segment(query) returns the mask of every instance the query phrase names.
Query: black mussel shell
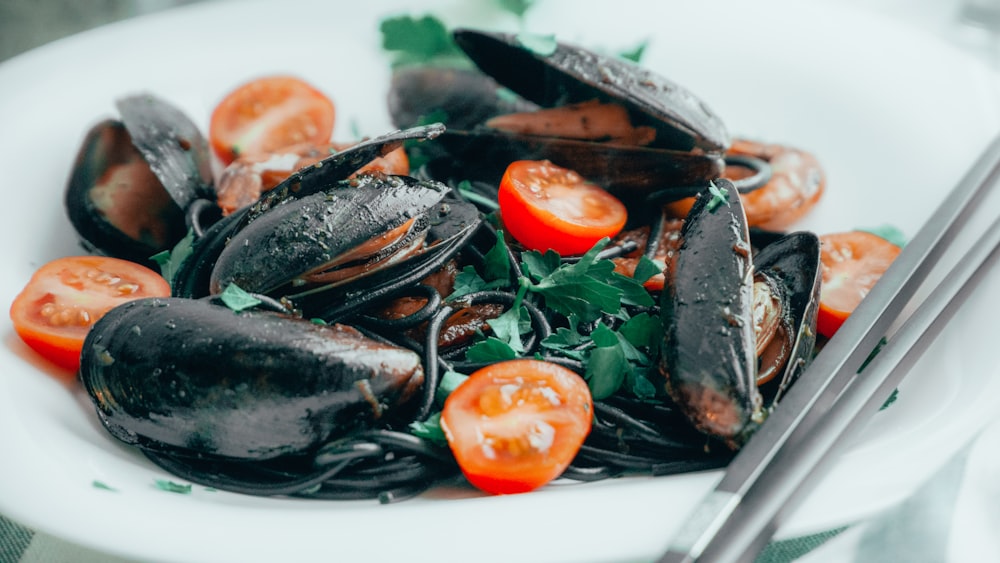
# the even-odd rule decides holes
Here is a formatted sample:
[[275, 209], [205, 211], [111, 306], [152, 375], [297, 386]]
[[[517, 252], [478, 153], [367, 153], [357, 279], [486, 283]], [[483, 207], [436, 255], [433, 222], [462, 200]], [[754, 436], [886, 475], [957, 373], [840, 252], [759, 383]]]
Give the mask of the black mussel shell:
[[415, 352], [369, 339], [350, 327], [321, 325], [300, 318], [262, 311], [237, 312], [204, 300], [150, 298], [134, 301], [113, 309], [96, 324], [86, 338], [81, 358], [80, 378], [107, 430], [119, 440], [156, 451], [193, 456], [217, 456], [241, 459], [266, 459], [305, 452], [350, 432], [410, 416], [407, 405], [424, 380], [421, 359]]
[[737, 447], [762, 417], [762, 399], [756, 387], [756, 353], [752, 316], [753, 296], [751, 247], [746, 219], [737, 190], [727, 179], [715, 181], [715, 190], [701, 193], [688, 215], [681, 232], [682, 244], [666, 271], [666, 283], [662, 296], [661, 313], [665, 331], [659, 369], [665, 378], [667, 392], [696, 427]]
[[187, 233], [184, 212], [169, 195], [143, 156], [134, 145], [128, 132], [120, 121], [107, 120], [95, 125], [87, 134], [74, 163], [64, 197], [64, 202], [68, 218], [80, 237], [82, 244], [88, 251], [117, 257], [147, 264], [151, 256], [174, 246]]
[[[800, 376], [812, 359], [816, 340], [816, 326], [822, 277], [820, 255], [820, 240], [814, 233], [802, 231], [789, 234], [768, 245], [755, 255], [754, 262], [757, 276], [767, 278], [771, 287], [775, 288], [780, 299], [784, 338], [788, 340], [779, 344], [787, 347], [779, 373], [771, 383], [761, 387], [768, 405], [776, 403], [787, 388]], [[761, 370], [767, 369], [762, 361]]]
[[143, 94], [124, 98], [117, 102], [122, 120], [105, 120], [94, 126], [86, 135], [71, 172], [64, 198], [68, 217], [81, 238], [82, 245], [90, 251], [152, 265], [151, 256], [174, 247], [188, 231], [186, 210], [194, 200], [213, 199], [212, 182], [207, 141], [190, 119], [173, 106], [151, 95]]
[[587, 101], [594, 99], [621, 104], [628, 109], [634, 123], [653, 127], [658, 132], [655, 146], [680, 150], [697, 149], [704, 152], [721, 153], [730, 145], [730, 137], [721, 119], [700, 99], [683, 87], [630, 61], [597, 53], [562, 42], [554, 42], [552, 51], [543, 53], [527, 47], [518, 34], [458, 29], [453, 34], [456, 43], [482, 71], [523, 97], [544, 107], [549, 107]]
[[[331, 263], [365, 243], [415, 219], [410, 231], [399, 244], [406, 245], [414, 241], [408, 237], [424, 236], [429, 225], [428, 211], [441, 201], [449, 189], [440, 183], [399, 176], [387, 176], [379, 174], [342, 181], [339, 186], [273, 207], [233, 234], [215, 263], [210, 282], [210, 292], [219, 293], [232, 283], [253, 293], [285, 295], [304, 285], [306, 276], [325, 269]], [[379, 251], [379, 260], [394, 250]]]

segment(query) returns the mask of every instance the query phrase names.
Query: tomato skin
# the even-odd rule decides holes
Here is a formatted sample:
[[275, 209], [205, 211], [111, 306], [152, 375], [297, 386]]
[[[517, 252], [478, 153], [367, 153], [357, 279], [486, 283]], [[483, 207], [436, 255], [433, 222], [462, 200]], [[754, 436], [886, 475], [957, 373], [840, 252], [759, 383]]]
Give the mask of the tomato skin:
[[336, 115], [334, 103], [324, 94], [305, 81], [291, 76], [270, 76], [254, 79], [240, 86], [225, 96], [212, 113], [209, 130], [209, 140], [215, 154], [226, 166], [240, 156], [273, 153], [293, 144], [306, 143], [319, 144], [329, 142], [333, 131]]
[[588, 182], [571, 170], [557, 166], [548, 161], [535, 161], [523, 160], [511, 163], [502, 177], [498, 194], [498, 200], [503, 224], [510, 234], [527, 249], [543, 252], [550, 249], [564, 256], [583, 254], [604, 237], [614, 237], [624, 226], [628, 217], [625, 206], [615, 197], [596, 185]]
[[900, 247], [877, 235], [862, 230], [820, 235], [822, 278], [819, 309], [817, 319], [817, 330], [822, 336], [832, 337], [874, 285], [881, 277], [901, 251]]
[[78, 370], [83, 341], [92, 325], [110, 309], [129, 300], [145, 297], [170, 295], [170, 284], [158, 273], [141, 265], [121, 259], [99, 256], [73, 256], [55, 259], [39, 268], [11, 304], [9, 314], [18, 335], [31, 348], [54, 364], [74, 373]]
[[559, 476], [572, 461], [591, 428], [593, 404], [588, 386], [579, 375], [560, 365], [533, 359], [520, 359], [497, 363], [474, 372], [447, 398], [441, 417], [441, 424], [453, 453], [468, 481], [477, 488], [492, 494], [515, 494], [537, 489]]

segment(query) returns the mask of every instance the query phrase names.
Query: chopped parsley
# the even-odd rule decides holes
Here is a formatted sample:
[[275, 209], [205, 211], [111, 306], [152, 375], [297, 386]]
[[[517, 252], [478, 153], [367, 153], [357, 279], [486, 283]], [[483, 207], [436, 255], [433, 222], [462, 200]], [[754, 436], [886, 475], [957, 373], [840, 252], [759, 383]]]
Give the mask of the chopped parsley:
[[454, 66], [466, 66], [470, 64], [464, 54], [455, 44], [447, 28], [441, 20], [429, 14], [418, 18], [407, 15], [385, 18], [380, 24], [380, 31], [382, 35], [382, 47], [387, 51], [394, 52], [393, 67], [416, 64], [426, 64], [430, 63]]
[[190, 494], [192, 491], [192, 484], [182, 484], [163, 479], [154, 479], [154, 485], [157, 489], [168, 492], [180, 494]]
[[185, 260], [191, 255], [195, 236], [191, 230], [170, 250], [165, 250], [150, 257], [160, 268], [163, 277], [173, 286], [173, 280]]
[[644, 40], [630, 50], [622, 51], [618, 56], [636, 63], [639, 63], [648, 45], [648, 40]]
[[235, 284], [229, 284], [221, 294], [220, 298], [226, 306], [236, 312], [240, 312], [261, 305], [262, 301], [253, 295], [247, 292]]
[[535, 4], [535, 0], [496, 0], [496, 2], [500, 8], [513, 14], [519, 18], [523, 19], [527, 11]]
[[718, 187], [712, 182], [709, 187], [709, 192], [713, 198], [707, 203], [707, 208], [709, 212], [713, 212], [720, 206], [724, 204], [728, 206], [728, 189]]
[[441, 413], [438, 412], [431, 415], [424, 421], [416, 421], [409, 423], [409, 429], [410, 433], [418, 437], [426, 439], [439, 444], [446, 444], [447, 442], [445, 435], [440, 425], [440, 417]]
[[641, 283], [663, 270], [663, 265], [648, 259], [640, 260], [635, 279], [614, 272], [614, 261], [597, 258], [609, 241], [605, 238], [577, 260], [564, 262], [555, 251], [522, 253], [520, 267], [524, 275], [515, 281], [509, 279], [513, 268], [502, 232], [498, 232], [496, 244], [486, 253], [481, 273], [470, 265], [457, 275], [454, 292], [447, 298], [453, 302], [470, 293], [491, 288], [517, 292], [513, 305], [498, 317], [488, 322], [492, 335], [484, 335], [466, 351], [466, 360], [473, 362], [497, 362], [523, 357], [525, 352], [522, 337], [532, 330], [529, 315], [521, 303], [529, 298], [565, 317], [569, 326], [559, 326], [539, 344], [545, 353], [586, 363], [585, 376], [596, 400], [606, 398], [624, 386], [642, 399], [655, 396], [656, 389], [647, 377], [655, 350], [663, 335], [659, 317], [642, 312], [630, 316], [625, 306], [652, 307], [655, 301]]
[[118, 490], [112, 487], [101, 481], [97, 480], [93, 480], [92, 485], [94, 488], [114, 492], [118, 492]]

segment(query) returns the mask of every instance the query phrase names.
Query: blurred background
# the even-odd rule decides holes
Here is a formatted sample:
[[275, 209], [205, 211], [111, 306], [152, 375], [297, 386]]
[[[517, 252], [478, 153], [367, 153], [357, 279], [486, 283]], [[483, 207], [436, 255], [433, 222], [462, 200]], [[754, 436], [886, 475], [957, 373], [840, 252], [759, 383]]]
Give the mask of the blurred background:
[[0, 0], [0, 61], [36, 47], [69, 35], [105, 24], [182, 5], [200, 2], [207, 0]]
[[[0, 61], [66, 36], [106, 24], [179, 6], [216, 0], [0, 0]], [[854, 4], [861, 8], [885, 14], [907, 22], [947, 41], [1000, 69], [1000, 0], [828, 0], [837, 3]]]

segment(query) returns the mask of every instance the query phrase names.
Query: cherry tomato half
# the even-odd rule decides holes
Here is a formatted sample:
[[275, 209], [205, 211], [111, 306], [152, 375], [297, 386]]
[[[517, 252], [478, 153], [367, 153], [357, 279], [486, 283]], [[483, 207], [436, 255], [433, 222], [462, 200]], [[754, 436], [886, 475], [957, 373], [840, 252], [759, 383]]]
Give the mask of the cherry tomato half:
[[468, 481], [486, 493], [509, 494], [531, 491], [558, 477], [572, 461], [591, 428], [593, 404], [589, 388], [580, 376], [566, 368], [552, 363], [530, 359], [521, 359], [497, 363], [478, 370], [449, 395], [441, 415], [441, 425], [453, 453]]
[[74, 372], [78, 369], [83, 342], [91, 326], [110, 309], [124, 302], [142, 297], [170, 295], [170, 286], [164, 278], [154, 271], [136, 263], [102, 256], [80, 256], [59, 258], [40, 267], [13, 302], [9, 313], [16, 332], [27, 345], [55, 364]]
[[327, 96], [309, 84], [297, 78], [286, 76], [270, 76], [256, 79], [242, 85], [227, 95], [215, 108], [211, 117], [209, 133], [210, 142], [217, 156], [227, 165], [240, 156], [275, 152], [289, 145], [306, 142], [316, 144], [328, 142], [332, 135], [335, 119], [335, 106]]
[[626, 207], [619, 200], [598, 186], [588, 182], [575, 172], [546, 161], [533, 161], [523, 160], [510, 163], [501, 181], [498, 198], [503, 224], [510, 234], [526, 248], [543, 252], [551, 249], [564, 256], [583, 254], [603, 237], [613, 237], [624, 227], [627, 217]]
[[838, 329], [880, 278], [900, 252], [900, 247], [875, 234], [863, 231], [850, 231], [820, 236], [822, 277], [820, 304], [817, 321], [817, 332], [830, 338]]

